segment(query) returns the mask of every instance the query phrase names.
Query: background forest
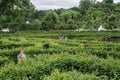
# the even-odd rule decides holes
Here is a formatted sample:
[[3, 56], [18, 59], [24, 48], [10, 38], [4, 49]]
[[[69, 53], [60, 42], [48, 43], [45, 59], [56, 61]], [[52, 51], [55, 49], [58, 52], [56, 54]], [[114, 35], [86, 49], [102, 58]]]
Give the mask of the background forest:
[[63, 9], [47, 10], [36, 10], [34, 5], [29, 1], [31, 0], [0, 0], [0, 28], [8, 28], [13, 31], [20, 30], [69, 30], [80, 29], [78, 28], [93, 30], [97, 29], [100, 25], [102, 25], [107, 29], [116, 29], [120, 27], [120, 3], [113, 3], [113, 0], [103, 0], [102, 2], [98, 2], [94, 0], [81, 0], [78, 7], [74, 7], [67, 9]]

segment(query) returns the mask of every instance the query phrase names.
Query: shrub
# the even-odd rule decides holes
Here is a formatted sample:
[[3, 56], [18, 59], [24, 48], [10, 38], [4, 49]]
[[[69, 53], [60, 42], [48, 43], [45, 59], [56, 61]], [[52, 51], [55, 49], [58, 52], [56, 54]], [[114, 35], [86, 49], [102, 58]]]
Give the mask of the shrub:
[[43, 46], [44, 49], [48, 49], [50, 46], [50, 44], [48, 43], [44, 43]]

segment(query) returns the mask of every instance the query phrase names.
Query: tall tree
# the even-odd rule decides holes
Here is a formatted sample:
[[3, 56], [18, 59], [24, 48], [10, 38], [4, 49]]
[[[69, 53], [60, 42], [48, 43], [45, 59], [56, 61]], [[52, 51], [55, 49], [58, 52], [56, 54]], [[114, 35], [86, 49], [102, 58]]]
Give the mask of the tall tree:
[[113, 0], [103, 0], [104, 3], [113, 3]]
[[58, 14], [57, 16], [56, 12], [52, 11], [48, 11], [44, 17], [43, 17], [41, 25], [42, 25], [43, 29], [47, 30], [54, 29], [55, 29], [55, 24], [57, 23], [58, 19]]
[[0, 20], [0, 21], [3, 25], [1, 26], [5, 27], [6, 27], [6, 26], [11, 28], [13, 30], [14, 29], [15, 30], [20, 28], [18, 26], [22, 25], [25, 21], [27, 18], [28, 20], [28, 18], [32, 13], [34, 9], [34, 7], [30, 1], [31, 0], [0, 0], [0, 18], [1, 16], [1, 15], [6, 17], [6, 20], [2, 21], [4, 20]]
[[93, 5], [95, 2], [95, 0], [81, 0], [79, 4], [80, 10], [81, 8], [81, 13], [84, 14], [85, 14], [85, 13], [88, 9], [89, 7], [93, 6]]
[[63, 23], [65, 27], [62, 28], [67, 29], [75, 29], [77, 25], [78, 22], [80, 21], [81, 17], [80, 13], [76, 11], [68, 10], [67, 11], [63, 11], [59, 16], [61, 17], [59, 19], [62, 24], [60, 24], [62, 27]]

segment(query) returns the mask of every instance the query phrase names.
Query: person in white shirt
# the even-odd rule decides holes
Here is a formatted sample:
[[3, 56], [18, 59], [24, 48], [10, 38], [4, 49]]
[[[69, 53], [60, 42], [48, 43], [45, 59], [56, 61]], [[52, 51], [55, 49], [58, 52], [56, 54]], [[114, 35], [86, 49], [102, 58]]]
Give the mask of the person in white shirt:
[[20, 60], [25, 60], [26, 58], [25, 53], [24, 55], [24, 50], [21, 50], [20, 54], [17, 56], [18, 62], [22, 61]]

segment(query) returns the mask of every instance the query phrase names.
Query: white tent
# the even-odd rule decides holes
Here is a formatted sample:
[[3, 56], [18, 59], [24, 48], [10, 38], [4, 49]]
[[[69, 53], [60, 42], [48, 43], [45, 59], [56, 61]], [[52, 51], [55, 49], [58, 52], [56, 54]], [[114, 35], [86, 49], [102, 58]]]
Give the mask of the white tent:
[[100, 25], [98, 29], [98, 31], [105, 31], [106, 29], [102, 27], [104, 26]]
[[31, 22], [27, 21], [26, 20], [26, 24], [29, 24]]
[[4, 32], [8, 32], [11, 31], [7, 28], [3, 28], [2, 31]]

